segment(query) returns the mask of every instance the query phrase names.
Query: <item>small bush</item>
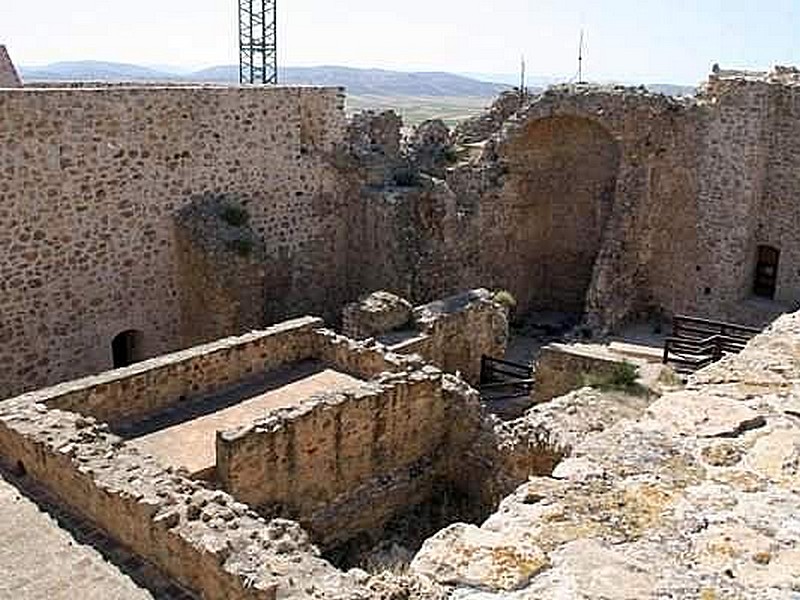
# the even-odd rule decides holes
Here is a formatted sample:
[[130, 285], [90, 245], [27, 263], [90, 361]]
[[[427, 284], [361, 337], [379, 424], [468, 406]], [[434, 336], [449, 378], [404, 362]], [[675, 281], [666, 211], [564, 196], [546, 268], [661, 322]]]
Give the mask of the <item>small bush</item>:
[[624, 387], [628, 387], [634, 385], [638, 378], [638, 367], [627, 361], [623, 361], [622, 363], [617, 363], [612, 370], [610, 378], [610, 384], [615, 386]]
[[514, 296], [509, 291], [505, 290], [497, 290], [493, 295], [493, 300], [499, 304], [503, 306], [509, 311], [513, 310], [517, 306], [517, 302]]
[[244, 208], [234, 205], [227, 205], [222, 208], [221, 218], [227, 223], [235, 227], [240, 227], [246, 225], [249, 221], [249, 215]]
[[591, 387], [603, 391], [620, 391], [635, 395], [642, 395], [647, 393], [647, 390], [637, 382], [638, 378], [638, 367], [628, 361], [624, 361], [620, 363], [615, 363], [609, 372], [602, 374], [595, 374], [589, 373], [583, 375], [583, 385]]

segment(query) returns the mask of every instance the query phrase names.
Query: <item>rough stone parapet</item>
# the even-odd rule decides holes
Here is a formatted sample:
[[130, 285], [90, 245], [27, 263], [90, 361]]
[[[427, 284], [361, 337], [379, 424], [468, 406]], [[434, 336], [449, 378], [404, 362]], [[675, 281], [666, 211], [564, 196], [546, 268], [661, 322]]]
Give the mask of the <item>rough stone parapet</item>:
[[[217, 474], [222, 487], [263, 513], [289, 516], [307, 525], [320, 543], [328, 545], [349, 539], [365, 532], [377, 531], [386, 520], [402, 508], [420, 503], [428, 497], [434, 479], [447, 477], [445, 453], [459, 453], [462, 448], [446, 445], [449, 430], [459, 422], [449, 410], [441, 388], [442, 372], [429, 367], [419, 370], [397, 373], [385, 373], [353, 389], [315, 396], [297, 407], [274, 411], [267, 417], [235, 430], [219, 433], [217, 440]], [[363, 510], [353, 510], [354, 501]]]
[[173, 405], [206, 394], [216, 393], [228, 387], [239, 385], [280, 366], [299, 361], [314, 355], [316, 331], [324, 321], [314, 317], [304, 317], [275, 325], [265, 330], [228, 338], [138, 363], [130, 366], [32, 392], [19, 397], [27, 401], [43, 403], [50, 407], [81, 413], [112, 425], [142, 419]]

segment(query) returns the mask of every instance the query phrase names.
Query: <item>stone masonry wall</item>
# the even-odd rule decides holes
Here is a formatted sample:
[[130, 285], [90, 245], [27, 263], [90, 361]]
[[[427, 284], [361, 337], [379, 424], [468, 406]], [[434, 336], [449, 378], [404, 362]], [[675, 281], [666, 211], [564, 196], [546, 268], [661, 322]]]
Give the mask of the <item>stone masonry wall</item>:
[[[289, 516], [309, 525], [322, 543], [347, 539], [358, 533], [377, 529], [398, 507], [412, 506], [425, 498], [434, 477], [441, 474], [443, 452], [451, 424], [445, 417], [449, 414], [442, 392], [442, 373], [430, 367], [408, 373], [383, 374], [361, 388], [321, 396], [298, 407], [275, 412], [265, 419], [238, 430], [219, 433], [217, 439], [217, 475], [222, 486], [234, 496], [265, 513]], [[364, 508], [355, 517], [338, 522], [340, 512], [331, 506], [346, 507], [353, 502]]]
[[254, 231], [263, 243], [266, 273], [278, 273], [279, 281], [266, 283], [265, 298], [281, 316], [333, 311], [349, 296], [343, 275], [346, 238], [343, 215], [346, 186], [330, 162], [344, 131], [343, 97], [339, 89], [303, 88], [114, 86], [97, 87], [2, 89], [0, 97], [0, 245], [5, 250], [0, 265], [0, 398], [112, 367], [111, 339], [124, 330], [140, 331], [145, 358], [197, 343], [195, 335], [185, 340], [183, 333], [205, 316], [190, 313], [192, 289], [180, 277], [173, 216], [197, 194], [223, 192], [241, 198]]
[[612, 374], [623, 360], [618, 356], [604, 355], [596, 346], [583, 352], [577, 344], [549, 344], [541, 349], [536, 361], [535, 378], [535, 384], [531, 394], [532, 400], [537, 403], [547, 402], [586, 385], [585, 376], [590, 375], [601, 378]]
[[144, 418], [176, 404], [243, 384], [273, 369], [314, 356], [316, 335], [314, 330], [323, 324], [320, 319], [307, 317], [279, 324], [265, 330], [225, 339], [152, 359], [124, 368], [62, 384], [21, 397], [35, 397], [52, 408], [71, 411], [95, 418], [112, 426]]
[[283, 520], [265, 521], [244, 504], [162, 467], [151, 457], [143, 455], [91, 419], [69, 412], [47, 409], [35, 395], [0, 402], [0, 457], [23, 468], [28, 476], [50, 489], [66, 505], [107, 532], [113, 538], [207, 600], [244, 600], [309, 599], [365, 600], [373, 596], [321, 558], [297, 523]]
[[631, 314], [661, 307], [688, 309], [699, 294], [695, 271], [686, 272], [684, 251], [697, 257], [696, 203], [697, 147], [703, 124], [692, 101], [671, 99], [635, 88], [577, 87], [563, 86], [533, 98], [492, 137], [484, 141], [477, 153], [448, 169], [444, 181], [421, 177], [417, 187], [370, 190], [362, 198], [363, 209], [350, 252], [359, 252], [362, 281], [421, 302], [476, 286], [508, 289], [518, 299], [518, 310], [555, 309], [590, 313], [596, 324], [613, 325]]
[[[417, 353], [427, 361], [451, 373], [459, 373], [468, 382], [474, 385], [480, 382], [481, 360], [484, 355], [498, 358], [504, 356], [508, 335], [508, 324], [506, 310], [492, 299], [492, 295], [488, 290], [479, 288], [415, 307], [412, 312], [410, 303], [403, 299], [384, 292], [377, 292], [345, 307], [343, 311], [343, 326], [348, 334], [357, 337], [374, 336], [392, 351], [401, 354]], [[402, 332], [393, 331], [398, 324], [402, 325]]]
[[504, 356], [508, 339], [508, 321], [505, 309], [492, 300], [491, 293], [481, 288], [429, 303], [415, 308], [414, 321], [426, 339], [415, 346], [413, 351], [420, 353], [426, 360], [450, 373], [459, 373], [464, 380], [473, 385], [480, 383], [482, 356], [500, 358]]

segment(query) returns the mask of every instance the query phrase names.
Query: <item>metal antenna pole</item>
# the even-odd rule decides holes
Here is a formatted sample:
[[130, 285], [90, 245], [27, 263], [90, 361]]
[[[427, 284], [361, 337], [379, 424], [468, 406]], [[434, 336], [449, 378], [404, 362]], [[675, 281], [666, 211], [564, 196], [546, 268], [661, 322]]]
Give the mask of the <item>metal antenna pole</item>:
[[276, 84], [278, 79], [277, 66], [277, 13], [276, 8], [277, 0], [239, 0], [239, 83], [260, 84]]
[[579, 52], [578, 63], [579, 61], [578, 79], [578, 83], [583, 83], [582, 71], [583, 53], [583, 46], [584, 32], [582, 28], [580, 32]]

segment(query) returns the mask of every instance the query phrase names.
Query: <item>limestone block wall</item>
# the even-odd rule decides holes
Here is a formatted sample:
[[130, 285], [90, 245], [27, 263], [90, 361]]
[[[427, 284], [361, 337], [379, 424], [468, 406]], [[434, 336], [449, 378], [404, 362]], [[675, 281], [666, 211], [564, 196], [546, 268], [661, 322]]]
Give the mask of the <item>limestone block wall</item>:
[[266, 274], [277, 274], [276, 282], [266, 281], [265, 300], [281, 316], [330, 311], [348, 299], [344, 262], [347, 235], [344, 214], [347, 191], [330, 159], [343, 135], [345, 119], [341, 91], [329, 88], [302, 88], [113, 86], [0, 90], [0, 297], [0, 398], [112, 367], [111, 341], [120, 331], [138, 330], [145, 358], [194, 344], [197, 337], [185, 340], [183, 333], [206, 315], [191, 312], [193, 287], [181, 280], [173, 215], [198, 194], [224, 192], [240, 198], [250, 215], [253, 231], [263, 241]]
[[207, 489], [203, 485], [161, 467], [152, 457], [144, 456], [90, 418], [59, 410], [50, 410], [34, 396], [0, 402], [0, 457], [9, 464], [24, 467], [26, 474], [55, 494], [65, 505], [107, 532], [110, 536], [199, 595], [210, 600], [258, 600], [328, 598], [358, 600], [370, 597], [358, 584], [320, 558], [303, 530], [295, 523], [281, 519], [268, 522], [224, 492]]
[[[492, 300], [492, 295], [487, 289], [479, 288], [415, 307], [402, 333], [393, 332], [394, 325], [406, 317], [403, 311], [401, 319], [395, 319], [394, 305], [386, 308], [390, 314], [386, 316], [377, 315], [369, 309], [375, 307], [374, 298], [380, 298], [384, 292], [377, 292], [366, 297], [362, 303], [354, 303], [345, 307], [343, 311], [343, 326], [355, 337], [375, 336], [393, 352], [401, 354], [419, 354], [428, 362], [437, 366], [450, 373], [459, 373], [468, 382], [474, 385], [480, 382], [481, 356], [500, 357], [504, 356], [508, 335], [508, 323], [505, 309]], [[411, 305], [406, 301], [390, 295], [402, 301], [402, 306]]]
[[283, 365], [309, 358], [315, 354], [316, 329], [322, 325], [322, 320], [315, 318], [307, 317], [282, 323], [264, 330], [225, 339], [142, 362], [128, 367], [81, 379], [22, 396], [46, 403], [51, 408], [70, 411], [95, 418], [112, 426], [141, 419], [181, 402], [194, 399], [245, 383]]
[[[298, 407], [274, 413], [265, 419], [238, 430], [219, 433], [217, 439], [217, 475], [221, 485], [235, 497], [269, 514], [285, 514], [311, 525], [320, 540], [346, 539], [359, 532], [379, 527], [391, 514], [393, 506], [411, 506], [430, 491], [431, 478], [439, 474], [438, 455], [444, 448], [451, 425], [445, 417], [449, 414], [442, 392], [441, 371], [426, 367], [409, 373], [386, 374], [357, 389], [321, 396]], [[366, 497], [372, 499], [357, 517], [345, 523], [336, 523], [338, 511], [330, 510], [331, 506], [346, 506], [352, 502], [364, 507]]]
[[408, 349], [420, 353], [426, 360], [448, 372], [458, 373], [470, 384], [476, 385], [480, 382], [481, 360], [484, 355], [497, 358], [504, 357], [508, 338], [508, 323], [505, 309], [493, 301], [490, 291], [479, 288], [414, 308], [415, 323], [427, 338], [426, 342]]
[[385, 372], [396, 372], [422, 366], [422, 361], [417, 357], [408, 357], [392, 352], [387, 352], [384, 347], [376, 345], [369, 345], [338, 334], [328, 329], [320, 329], [315, 332], [314, 358], [361, 379], [371, 379]]

